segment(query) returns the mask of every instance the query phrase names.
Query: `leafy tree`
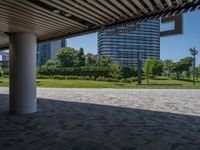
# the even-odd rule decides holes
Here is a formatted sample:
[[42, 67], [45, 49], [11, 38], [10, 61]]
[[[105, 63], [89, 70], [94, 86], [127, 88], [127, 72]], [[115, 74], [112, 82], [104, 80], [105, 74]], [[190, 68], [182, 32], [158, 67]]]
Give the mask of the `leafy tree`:
[[79, 65], [80, 66], [85, 66], [85, 60], [84, 49], [82, 48], [80, 48], [78, 53]]
[[191, 66], [192, 66], [193, 60], [193, 58], [191, 57], [187, 57], [182, 59], [181, 59], [179, 63], [180, 63], [182, 71], [189, 71]]
[[43, 67], [48, 69], [55, 68], [56, 68], [56, 62], [54, 60], [50, 59], [46, 62], [46, 64], [41, 67]]
[[146, 76], [147, 84], [149, 83], [149, 77], [152, 73], [152, 60], [151, 59], [147, 59], [144, 64], [143, 69], [144, 72]]
[[136, 68], [129, 68], [123, 67], [122, 70], [122, 75], [125, 80], [128, 78], [135, 76], [136, 76]]
[[78, 51], [73, 48], [68, 47], [64, 47], [64, 48], [59, 49], [56, 56], [60, 66], [60, 67], [64, 68], [62, 67], [70, 67], [75, 66], [76, 63], [77, 65], [78, 57]]
[[186, 78], [189, 79], [191, 78], [191, 71], [186, 71], [185, 74]]
[[179, 61], [175, 63], [173, 63], [171, 68], [172, 72], [175, 72], [178, 79], [179, 77], [180, 79], [181, 74], [185, 71], [187, 72], [190, 71], [190, 67], [192, 66], [192, 61], [193, 61], [192, 57], [188, 57], [184, 58]]
[[162, 71], [163, 73], [163, 68], [164, 66], [161, 60], [155, 59], [147, 59], [145, 62], [143, 69], [145, 74], [147, 78], [147, 84], [149, 81], [149, 76], [151, 75], [152, 77], [156, 76], [161, 75]]
[[99, 55], [97, 58], [96, 65], [99, 66], [104, 66], [105, 67], [110, 65], [111, 63], [112, 62], [110, 57], [109, 56]]
[[3, 74], [4, 75], [9, 75], [9, 68], [2, 68]]
[[199, 64], [196, 68], [196, 73], [197, 81], [200, 76], [200, 66]]
[[175, 62], [177, 63], [173, 63], [171, 67], [172, 72], [176, 73], [176, 77], [179, 78], [180, 78], [180, 76], [182, 72], [182, 71], [181, 67], [180, 62]]
[[171, 72], [172, 72], [172, 68], [173, 62], [171, 59], [168, 59], [164, 61], [164, 68], [163, 68], [168, 77], [169, 77]]
[[200, 63], [197, 67], [197, 71], [200, 75]]
[[120, 79], [122, 76], [122, 69], [119, 63], [112, 63], [109, 67], [109, 76], [116, 79]]
[[0, 77], [3, 77], [3, 71], [1, 67], [0, 68]]
[[89, 53], [86, 55], [86, 65], [89, 66], [96, 66], [97, 56], [93, 54]]
[[152, 59], [152, 68], [151, 66], [152, 70], [152, 75], [154, 76], [152, 77], [161, 75], [162, 71], [163, 73], [163, 68], [164, 66], [161, 60], [157, 59]]

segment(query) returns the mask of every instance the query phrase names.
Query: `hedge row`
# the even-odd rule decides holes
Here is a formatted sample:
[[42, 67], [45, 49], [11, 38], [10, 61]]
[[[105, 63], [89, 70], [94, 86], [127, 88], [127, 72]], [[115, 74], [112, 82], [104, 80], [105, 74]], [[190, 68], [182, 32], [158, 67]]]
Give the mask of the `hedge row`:
[[[84, 77], [88, 76], [91, 77], [89, 78], [94, 77], [94, 79], [97, 79], [99, 77], [103, 77], [108, 78], [110, 77], [109, 72], [109, 67], [101, 67], [89, 66], [91, 67], [87, 67], [69, 68], [42, 68], [38, 69], [38, 75], [45, 75], [51, 77], [56, 75], [65, 76], [84, 76]], [[133, 68], [122, 68], [122, 78], [129, 78], [135, 76], [136, 76], [136, 70]]]
[[4, 76], [5, 75], [9, 75], [9, 69], [7, 68], [2, 68]]

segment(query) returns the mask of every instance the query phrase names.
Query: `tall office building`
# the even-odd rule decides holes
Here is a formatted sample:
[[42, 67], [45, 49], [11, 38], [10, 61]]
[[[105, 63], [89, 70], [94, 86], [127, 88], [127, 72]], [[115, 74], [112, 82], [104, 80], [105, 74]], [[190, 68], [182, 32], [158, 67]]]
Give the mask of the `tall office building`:
[[[65, 40], [60, 40], [56, 41], [42, 43], [37, 45], [37, 66], [41, 66], [45, 64], [49, 59], [55, 59], [56, 57], [57, 50], [63, 47], [66, 47], [67, 45], [67, 41]], [[1, 51], [0, 54], [0, 67], [2, 67], [7, 68], [9, 64], [9, 50], [4, 50], [6, 51]]]
[[8, 68], [9, 64], [9, 51], [7, 50], [3, 50], [5, 51], [1, 51], [0, 54], [0, 67], [4, 68]]
[[136, 67], [137, 65], [138, 56], [139, 54], [143, 64], [145, 59], [160, 59], [160, 24], [159, 20], [151, 20], [151, 21], [136, 23], [138, 24], [129, 24], [125, 26], [121, 27], [116, 27], [118, 28], [104, 30], [98, 33], [98, 54], [101, 55], [105, 55], [110, 56], [113, 62], [118, 62], [124, 66], [127, 67]]
[[57, 40], [59, 41], [55, 41], [43, 43], [37, 45], [37, 66], [41, 66], [45, 64], [49, 59], [53, 59], [53, 61], [56, 57], [57, 50], [63, 47], [66, 47], [67, 45], [67, 41], [65, 40]]

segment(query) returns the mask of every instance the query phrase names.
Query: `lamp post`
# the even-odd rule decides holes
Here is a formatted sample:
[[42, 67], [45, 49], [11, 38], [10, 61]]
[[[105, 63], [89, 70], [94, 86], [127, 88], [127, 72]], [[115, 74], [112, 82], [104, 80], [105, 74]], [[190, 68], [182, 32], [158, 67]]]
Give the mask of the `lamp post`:
[[40, 55], [40, 51], [38, 51], [36, 53], [37, 55], [36, 62], [37, 60], [36, 64], [37, 62], [37, 67], [41, 66], [40, 65], [40, 61], [39, 63], [40, 56], [39, 58]]
[[193, 74], [193, 85], [195, 85], [195, 79], [196, 73], [195, 69], [196, 65], [196, 56], [198, 53], [198, 52], [195, 48], [194, 46], [194, 48], [190, 48], [189, 50], [191, 54], [193, 57], [193, 72], [192, 70]]
[[139, 52], [137, 55], [137, 71], [138, 75], [137, 84], [140, 85], [141, 84], [142, 76], [142, 68], [141, 59], [141, 55]]

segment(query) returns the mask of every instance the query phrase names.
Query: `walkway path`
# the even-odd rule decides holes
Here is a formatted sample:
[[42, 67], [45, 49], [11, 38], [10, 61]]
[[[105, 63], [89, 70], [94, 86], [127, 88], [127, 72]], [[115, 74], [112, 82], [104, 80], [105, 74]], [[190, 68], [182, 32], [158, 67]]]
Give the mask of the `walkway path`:
[[5, 112], [8, 110], [8, 90], [0, 87], [0, 150], [6, 150], [25, 149], [35, 150], [39, 149], [44, 150], [66, 150], [97, 150], [146, 150], [200, 150], [200, 90], [167, 90], [137, 89], [46, 89], [42, 88], [38, 89], [38, 112], [33, 114], [18, 116], [9, 115]]

